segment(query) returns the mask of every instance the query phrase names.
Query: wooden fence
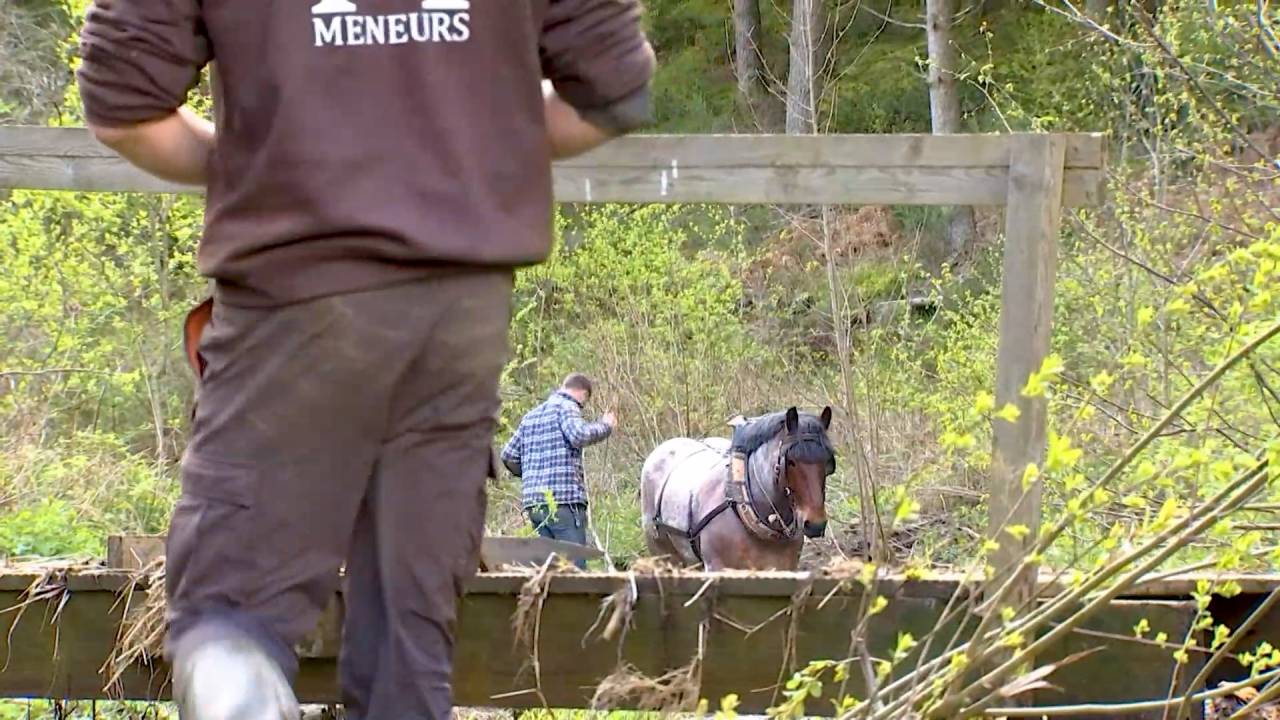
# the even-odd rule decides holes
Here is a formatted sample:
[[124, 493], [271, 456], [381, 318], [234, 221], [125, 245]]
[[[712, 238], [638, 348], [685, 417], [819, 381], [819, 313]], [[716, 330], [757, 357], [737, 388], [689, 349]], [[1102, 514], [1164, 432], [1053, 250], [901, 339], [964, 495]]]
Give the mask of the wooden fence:
[[[1038, 370], [1048, 352], [1051, 333], [1060, 209], [1098, 204], [1105, 181], [1106, 144], [1097, 134], [1007, 134], [1003, 135], [639, 136], [624, 138], [554, 168], [554, 193], [560, 202], [699, 203], [802, 205], [825, 204], [958, 205], [1006, 206], [1001, 318], [995, 389], [997, 408], [1011, 402], [1021, 410], [1017, 423], [996, 421], [990, 478], [990, 532], [1001, 536], [995, 566], [1006, 570], [1021, 560], [1035, 533], [1020, 541], [998, 531], [1009, 524], [1040, 528], [1040, 486], [1034, 481], [1025, 492], [1021, 484], [1024, 467], [1042, 457], [1045, 442], [1046, 410], [1043, 399], [1022, 397], [1020, 391], [1032, 371]], [[144, 175], [95, 142], [84, 129], [0, 127], [0, 189], [124, 192], [196, 192], [193, 188], [174, 186]], [[1029, 572], [1022, 582], [1022, 592], [1031, 593], [1035, 575]]]
[[[1021, 410], [1017, 423], [996, 421], [990, 478], [990, 532], [997, 537], [1006, 525], [1040, 528], [1040, 485], [1034, 481], [1025, 493], [1021, 483], [1024, 467], [1040, 458], [1045, 444], [1046, 408], [1044, 401], [1019, 394], [1030, 373], [1039, 369], [1048, 352], [1052, 325], [1060, 208], [1098, 204], [1105, 181], [1106, 143], [1099, 134], [993, 134], [989, 135], [637, 136], [620, 139], [582, 156], [554, 166], [554, 193], [560, 202], [816, 204], [1005, 205], [1006, 216], [1001, 317], [995, 392], [997, 408], [1011, 402]], [[168, 184], [134, 169], [80, 128], [0, 127], [0, 187], [76, 191], [133, 192], [193, 192], [197, 190]], [[1035, 533], [1019, 541], [1005, 533], [993, 562], [1006, 570], [1022, 558]]]

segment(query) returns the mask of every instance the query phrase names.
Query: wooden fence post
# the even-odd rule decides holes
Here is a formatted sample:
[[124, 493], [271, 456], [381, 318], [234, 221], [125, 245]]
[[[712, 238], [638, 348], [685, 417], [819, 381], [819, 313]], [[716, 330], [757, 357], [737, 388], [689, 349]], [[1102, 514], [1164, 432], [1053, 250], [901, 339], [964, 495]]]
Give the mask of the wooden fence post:
[[[1015, 423], [994, 419], [989, 502], [989, 535], [1000, 545], [991, 558], [998, 578], [1003, 578], [1020, 563], [1038, 534], [1041, 523], [1041, 483], [1035, 480], [1024, 491], [1023, 478], [1028, 463], [1041, 463], [1046, 439], [1047, 415], [1046, 398], [1027, 398], [1021, 393], [1031, 373], [1039, 370], [1050, 346], [1066, 144], [1061, 136], [1029, 134], [1014, 136], [1011, 149], [1003, 267], [1002, 303], [996, 377], [996, 409], [1010, 402], [1021, 411]], [[1029, 566], [1017, 589], [1007, 599], [1016, 608], [1035, 592], [1036, 569]], [[1003, 530], [1018, 524], [1030, 530], [1021, 540]]]

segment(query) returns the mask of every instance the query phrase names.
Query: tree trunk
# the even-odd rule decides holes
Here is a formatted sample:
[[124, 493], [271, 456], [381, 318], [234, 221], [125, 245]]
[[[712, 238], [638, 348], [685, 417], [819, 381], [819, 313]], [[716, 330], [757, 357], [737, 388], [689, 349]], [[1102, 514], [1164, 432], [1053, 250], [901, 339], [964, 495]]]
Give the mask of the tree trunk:
[[821, 80], [825, 58], [823, 52], [826, 23], [824, 0], [794, 0], [790, 41], [790, 56], [785, 129], [787, 134], [815, 134], [818, 130], [817, 104], [822, 92]]
[[[926, 26], [929, 62], [928, 80], [929, 84], [932, 128], [933, 134], [954, 134], [960, 132], [961, 113], [956, 85], [957, 53], [951, 37], [951, 24], [955, 14], [955, 0], [926, 0]], [[947, 226], [947, 254], [954, 258], [972, 246], [976, 232], [973, 211], [971, 207], [954, 207], [949, 210]]]
[[756, 129], [770, 132], [777, 129], [780, 112], [768, 90], [760, 44], [762, 25], [759, 0], [734, 0], [733, 17], [735, 33], [735, 71], [739, 101], [745, 115], [750, 118]]

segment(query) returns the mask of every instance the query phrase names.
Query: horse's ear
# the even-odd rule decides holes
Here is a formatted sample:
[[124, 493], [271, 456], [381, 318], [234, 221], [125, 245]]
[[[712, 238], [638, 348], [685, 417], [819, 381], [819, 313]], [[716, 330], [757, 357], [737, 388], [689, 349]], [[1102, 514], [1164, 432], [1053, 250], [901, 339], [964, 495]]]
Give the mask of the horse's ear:
[[788, 433], [794, 433], [798, 431], [799, 423], [799, 414], [797, 408], [793, 406], [786, 411], [785, 418], [785, 426]]
[[822, 411], [820, 417], [824, 429], [829, 429], [832, 418], [832, 410], [830, 406], [825, 406]]

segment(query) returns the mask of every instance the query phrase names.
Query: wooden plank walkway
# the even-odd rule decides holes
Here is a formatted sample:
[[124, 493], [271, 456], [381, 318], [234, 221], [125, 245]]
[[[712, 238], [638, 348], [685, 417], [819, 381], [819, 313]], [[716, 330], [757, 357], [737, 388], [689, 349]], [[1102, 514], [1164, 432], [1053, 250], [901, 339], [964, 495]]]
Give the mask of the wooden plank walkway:
[[[787, 648], [793, 648], [795, 662], [850, 656], [851, 625], [866, 594], [858, 581], [799, 573], [683, 573], [678, 575], [554, 574], [547, 576], [539, 622], [539, 681], [530, 668], [531, 648], [521, 644], [512, 624], [519, 597], [532, 575], [521, 573], [482, 573], [469, 582], [461, 613], [455, 683], [459, 705], [496, 707], [587, 707], [597, 684], [623, 660], [651, 677], [690, 663], [702, 642], [701, 694], [712, 699], [734, 691], [743, 698], [743, 712], [761, 712], [774, 700], [776, 687], [786, 674]], [[132, 667], [117, 687], [105, 688], [102, 670], [108, 663], [126, 603], [136, 608], [146, 585], [131, 587], [138, 574], [116, 570], [76, 570], [44, 578], [47, 600], [0, 616], [0, 655], [9, 659], [0, 669], [0, 696], [17, 697], [166, 699], [168, 670], [161, 664]], [[1120, 702], [1166, 696], [1173, 673], [1172, 649], [1132, 641], [1132, 628], [1144, 618], [1155, 632], [1179, 639], [1188, 633], [1196, 609], [1187, 596], [1201, 577], [1161, 579], [1112, 604], [1089, 625], [1040, 659], [1045, 662], [1094, 646], [1104, 650], [1062, 670], [1053, 680], [1066, 691], [1041, 693], [1043, 703]], [[879, 657], [890, 653], [901, 631], [921, 638], [934, 629], [947, 599], [960, 588], [956, 577], [925, 580], [885, 579], [877, 588], [890, 602], [869, 629], [870, 648]], [[299, 693], [304, 702], [337, 702], [335, 668], [341, 600], [340, 593], [315, 635], [303, 646]], [[18, 607], [23, 593], [43, 578], [36, 571], [0, 571], [0, 608]], [[629, 630], [611, 638], [601, 637], [610, 617], [606, 600], [616, 593], [635, 594]], [[1280, 586], [1280, 576], [1238, 576], [1243, 593], [1232, 600], [1245, 609], [1262, 594]], [[1259, 636], [1278, 641], [1276, 617], [1260, 625]], [[1186, 678], [1199, 668], [1203, 657], [1194, 653]], [[831, 709], [816, 701], [810, 712], [828, 714]], [[860, 692], [856, 678], [849, 691]]]

